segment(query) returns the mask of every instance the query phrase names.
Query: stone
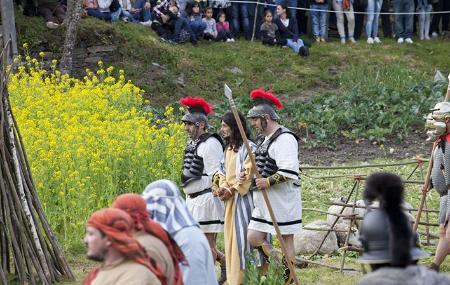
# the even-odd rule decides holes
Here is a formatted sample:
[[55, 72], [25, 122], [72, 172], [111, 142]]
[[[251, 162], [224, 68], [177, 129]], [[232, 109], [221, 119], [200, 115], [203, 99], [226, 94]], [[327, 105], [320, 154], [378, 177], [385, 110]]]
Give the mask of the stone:
[[[300, 233], [294, 235], [294, 243], [295, 251], [296, 255], [308, 255], [314, 253], [319, 246], [324, 236], [326, 235], [327, 231], [302, 230]], [[335, 232], [330, 232], [319, 252], [321, 254], [330, 254], [338, 250], [337, 238]], [[319, 220], [308, 224], [304, 227], [312, 228], [327, 229], [331, 226], [325, 221]]]
[[242, 69], [241, 71], [238, 67], [234, 67], [230, 69], [228, 69], [232, 74], [237, 75], [241, 75], [243, 74]]
[[101, 52], [112, 52], [116, 50], [117, 50], [117, 46], [113, 45], [102, 45], [98, 46], [92, 46], [87, 48], [88, 53], [93, 54], [95, 54]]

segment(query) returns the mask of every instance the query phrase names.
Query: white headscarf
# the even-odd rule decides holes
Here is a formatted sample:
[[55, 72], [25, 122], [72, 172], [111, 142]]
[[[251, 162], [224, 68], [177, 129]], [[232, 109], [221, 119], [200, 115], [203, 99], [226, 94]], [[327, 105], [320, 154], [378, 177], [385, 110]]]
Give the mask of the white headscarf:
[[167, 180], [159, 180], [148, 184], [142, 195], [147, 204], [147, 210], [153, 220], [161, 224], [163, 228], [173, 236], [180, 230], [187, 227], [200, 226], [192, 216], [187, 208], [184, 200], [180, 196], [179, 188], [171, 181]]

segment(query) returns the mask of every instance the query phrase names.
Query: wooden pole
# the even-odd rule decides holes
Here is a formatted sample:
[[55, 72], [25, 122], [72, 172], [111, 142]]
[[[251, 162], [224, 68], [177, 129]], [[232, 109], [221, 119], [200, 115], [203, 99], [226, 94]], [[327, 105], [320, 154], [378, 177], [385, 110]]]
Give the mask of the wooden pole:
[[[295, 284], [300, 285], [298, 280], [295, 272], [295, 268], [291, 261], [288, 257], [287, 250], [285, 243], [280, 230], [269, 199], [267, 193], [267, 189], [261, 189], [265, 203], [267, 207], [275, 230], [278, 238], [282, 253], [285, 256], [287, 265], [291, 273], [291, 278], [294, 280]], [[262, 178], [261, 174], [258, 172], [254, 155], [249, 144], [249, 142], [244, 130], [233, 98], [231, 89], [225, 84], [225, 95], [228, 99], [230, 103], [230, 107], [237, 123], [240, 134], [242, 138], [257, 178]]]
[[253, 25], [251, 41], [253, 42], [254, 40], [256, 29], [256, 25], [258, 16], [258, 12], [259, 0], [257, 0], [256, 4], [255, 5], [254, 21]]
[[425, 201], [427, 192], [429, 191], [431, 184], [431, 179], [430, 179], [433, 166], [433, 156], [435, 148], [437, 144], [438, 143], [434, 142], [432, 147], [431, 154], [428, 167], [427, 172], [425, 179], [424, 184], [421, 190], [421, 197], [416, 218], [413, 229], [414, 232], [416, 232], [420, 221], [422, 210], [424, 206]]

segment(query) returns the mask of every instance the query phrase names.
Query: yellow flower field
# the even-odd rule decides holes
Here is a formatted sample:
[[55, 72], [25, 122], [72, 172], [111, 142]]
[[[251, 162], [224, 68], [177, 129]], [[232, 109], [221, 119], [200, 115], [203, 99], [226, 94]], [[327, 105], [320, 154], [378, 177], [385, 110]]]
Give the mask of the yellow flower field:
[[116, 73], [112, 66], [105, 69], [100, 61], [100, 70], [94, 72], [88, 71], [82, 81], [57, 72], [55, 60], [50, 71], [42, 70], [40, 61], [27, 57], [16, 73], [11, 75], [8, 85], [12, 108], [24, 140], [34, 179], [41, 201], [51, 224], [65, 245], [73, 245], [80, 242], [84, 231], [84, 224], [88, 215], [96, 209], [108, 206], [117, 195], [126, 192], [141, 192], [150, 181], [162, 178], [167, 178], [178, 181], [180, 167], [185, 136], [182, 125], [174, 119], [172, 107], [167, 107], [164, 119], [152, 122], [153, 115], [142, 111], [143, 100], [142, 95], [143, 91], [126, 79], [122, 70]]

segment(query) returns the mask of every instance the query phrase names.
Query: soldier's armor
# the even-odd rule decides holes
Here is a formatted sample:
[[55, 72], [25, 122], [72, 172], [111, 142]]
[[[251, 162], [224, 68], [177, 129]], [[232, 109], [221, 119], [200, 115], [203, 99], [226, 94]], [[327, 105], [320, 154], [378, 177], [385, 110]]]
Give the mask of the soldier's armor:
[[203, 133], [199, 138], [194, 141], [193, 140], [189, 140], [186, 145], [183, 158], [183, 169], [181, 177], [181, 181], [184, 187], [190, 182], [196, 180], [201, 179], [202, 176], [207, 176], [203, 173], [204, 167], [203, 157], [201, 157], [197, 154], [197, 150], [200, 144], [212, 137], [216, 138], [219, 142], [223, 145], [221, 137], [215, 133]]
[[434, 150], [433, 155], [433, 163], [431, 175], [433, 188], [438, 192], [440, 196], [448, 195], [447, 194], [447, 190], [444, 173], [444, 154], [441, 147], [441, 144], [438, 144]]
[[[276, 173], [279, 169], [274, 159], [270, 157], [268, 150], [269, 150], [271, 144], [282, 134], [287, 133], [293, 135], [298, 142], [298, 137], [294, 133], [288, 129], [284, 127], [280, 127], [265, 143], [263, 139], [258, 141], [258, 145], [255, 152], [255, 158], [258, 171], [262, 177], [266, 178]], [[283, 170], [287, 172], [291, 172], [293, 171], [287, 170]]]

